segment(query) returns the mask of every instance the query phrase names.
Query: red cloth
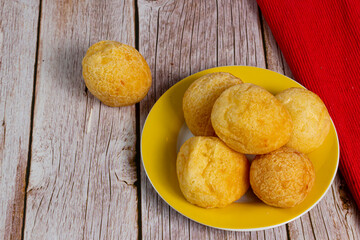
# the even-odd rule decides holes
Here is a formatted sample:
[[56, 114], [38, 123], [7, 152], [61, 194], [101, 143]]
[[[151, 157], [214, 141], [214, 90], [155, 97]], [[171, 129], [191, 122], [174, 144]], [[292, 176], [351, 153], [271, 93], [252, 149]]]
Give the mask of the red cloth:
[[360, 102], [360, 0], [257, 0], [261, 10], [271, 30], [289, 65], [296, 80], [321, 97], [325, 103], [335, 124], [338, 133], [340, 144], [340, 170], [360, 210]]

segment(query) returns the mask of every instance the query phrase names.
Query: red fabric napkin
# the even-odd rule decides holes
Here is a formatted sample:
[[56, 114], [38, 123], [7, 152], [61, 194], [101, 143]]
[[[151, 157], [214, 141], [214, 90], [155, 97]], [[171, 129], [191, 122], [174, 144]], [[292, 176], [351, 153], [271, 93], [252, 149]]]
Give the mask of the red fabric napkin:
[[338, 133], [340, 144], [340, 169], [353, 196], [360, 210], [360, 103], [360, 0], [303, 0], [299, 1], [293, 0], [257, 0], [261, 10], [294, 75], [295, 79], [322, 98], [326, 105], [333, 120]]

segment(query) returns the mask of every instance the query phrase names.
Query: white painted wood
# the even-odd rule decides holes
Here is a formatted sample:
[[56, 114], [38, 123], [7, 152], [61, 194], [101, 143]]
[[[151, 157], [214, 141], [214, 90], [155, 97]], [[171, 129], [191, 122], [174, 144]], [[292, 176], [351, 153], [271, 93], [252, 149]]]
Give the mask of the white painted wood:
[[42, 5], [40, 39], [36, 86], [36, 92], [30, 174], [28, 187], [25, 231], [24, 235], [25, 239], [136, 239], [138, 235], [137, 188], [134, 183], [137, 179], [135, 159], [136, 130], [135, 119], [135, 106], [116, 108], [111, 108], [102, 104], [86, 90], [82, 77], [81, 61], [88, 47], [97, 41], [106, 39], [117, 40], [131, 45], [135, 45], [135, 14], [134, 1], [125, 1], [109, 0], [105, 1], [85, 0], [59, 1], [43, 0]]
[[28, 159], [30, 129], [31, 121], [31, 110], [33, 93], [34, 71], [36, 52], [37, 33], [39, 10], [39, 0], [19, 1], [10, 1], [0, 0], [0, 47], [1, 51], [0, 58], [0, 239], [20, 239], [23, 223], [24, 204], [26, 171]]
[[[75, 0], [59, 1], [43, 0], [42, 5], [34, 114], [30, 173], [26, 204], [24, 239], [137, 239], [140, 231], [142, 239], [288, 239], [360, 239], [360, 214], [341, 176], [337, 175], [331, 188], [322, 201], [310, 212], [285, 226], [258, 232], [230, 232], [206, 227], [187, 219], [173, 210], [157, 195], [141, 169], [141, 196], [137, 196], [135, 152], [136, 136], [135, 107], [110, 108], [103, 105], [87, 92], [81, 76], [81, 60], [90, 45], [102, 39], [117, 40], [135, 46], [135, 0], [117, 1]], [[202, 0], [198, 1], [182, 0], [138, 0], [139, 47], [152, 69], [154, 83], [149, 94], [140, 105], [140, 130], [152, 105], [169, 87], [186, 76], [207, 68], [224, 65], [248, 65], [268, 68], [292, 77], [291, 72], [266, 23], [259, 16], [257, 4], [252, 0]], [[0, 239], [21, 239], [23, 223], [25, 178], [28, 157], [36, 48], [39, 1], [0, 1], [1, 10], [0, 33], [0, 45], [2, 52], [0, 59], [0, 204]], [[137, 218], [139, 207], [141, 219]]]

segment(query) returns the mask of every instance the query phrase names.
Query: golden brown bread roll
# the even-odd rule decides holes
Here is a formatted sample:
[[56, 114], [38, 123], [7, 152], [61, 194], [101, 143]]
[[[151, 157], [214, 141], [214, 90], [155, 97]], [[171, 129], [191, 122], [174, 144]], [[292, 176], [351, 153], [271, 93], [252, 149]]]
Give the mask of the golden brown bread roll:
[[292, 121], [289, 113], [283, 105], [273, 95], [263, 88], [250, 83], [245, 83], [233, 86], [224, 91], [216, 101], [213, 107], [211, 117], [212, 125], [220, 139], [224, 141], [228, 146], [237, 151], [246, 154], [262, 154], [270, 152], [279, 148], [284, 145], [289, 141], [292, 128]]
[[249, 186], [249, 163], [244, 155], [236, 152], [229, 148], [219, 139], [215, 137], [192, 137], [183, 144], [178, 154], [177, 158], [176, 167], [180, 188], [186, 199], [191, 203], [201, 207], [207, 208], [224, 207], [240, 198], [247, 190]]
[[292, 118], [294, 129], [289, 141], [286, 146], [290, 147], [305, 153], [309, 153], [319, 147], [324, 141], [329, 132], [331, 121], [329, 114], [325, 105], [319, 97], [314, 93], [308, 90], [300, 88], [290, 88], [276, 95], [276, 98], [281, 101], [288, 110]]
[[314, 184], [315, 176], [314, 168], [311, 162], [306, 155], [290, 148], [284, 147], [267, 154], [256, 156], [251, 165], [250, 172], [250, 184], [255, 194], [264, 202], [269, 205], [283, 208], [287, 208], [295, 206], [302, 202], [310, 191]]
[[145, 97], [150, 88], [152, 80], [150, 69], [142, 55], [133, 47], [114, 41], [101, 41], [91, 46], [88, 50], [82, 62], [83, 70], [83, 76], [88, 90], [103, 103], [109, 106], [116, 107], [130, 105], [140, 101]]
[[192, 133], [196, 136], [214, 136], [215, 134], [214, 130], [211, 124], [211, 112], [213, 104], [223, 91], [231, 86], [242, 83], [242, 81], [238, 78], [229, 73], [221, 72], [211, 73], [201, 77], [191, 84], [185, 93], [183, 99], [183, 105], [184, 117], [188, 127]]

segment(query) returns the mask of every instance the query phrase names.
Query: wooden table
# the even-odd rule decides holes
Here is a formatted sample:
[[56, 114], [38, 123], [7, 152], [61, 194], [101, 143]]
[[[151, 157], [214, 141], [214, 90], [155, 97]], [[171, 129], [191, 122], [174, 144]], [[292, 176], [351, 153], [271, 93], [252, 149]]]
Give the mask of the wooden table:
[[[1, 78], [0, 117], [0, 239], [193, 239], [360, 239], [360, 215], [340, 174], [336, 176], [334, 183], [319, 204], [301, 218], [282, 226], [264, 231], [252, 232], [229, 232], [206, 227], [189, 220], [176, 212], [158, 196], [149, 182], [141, 165], [139, 147], [140, 135], [145, 118], [155, 101], [172, 85], [183, 78], [204, 69], [224, 65], [248, 65], [271, 69], [291, 77], [291, 73], [269, 29], [260, 12], [255, 0], [122, 0], [40, 0], [20, 0], [12, 1], [0, 0], [1, 17], [0, 24], [0, 74]], [[104, 39], [116, 40], [135, 46], [145, 57], [151, 68], [153, 76], [153, 85], [147, 97], [137, 105], [112, 109], [102, 104], [87, 91], [82, 78], [81, 61], [89, 45]]]

